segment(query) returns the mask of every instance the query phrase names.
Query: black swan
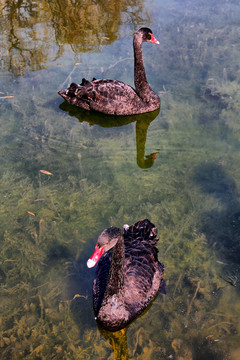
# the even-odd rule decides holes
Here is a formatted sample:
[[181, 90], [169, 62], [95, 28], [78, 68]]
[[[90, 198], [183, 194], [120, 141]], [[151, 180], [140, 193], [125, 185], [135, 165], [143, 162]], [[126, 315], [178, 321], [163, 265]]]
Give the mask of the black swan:
[[103, 231], [99, 237], [93, 254], [87, 262], [87, 266], [91, 268], [99, 261], [93, 285], [93, 306], [96, 319], [103, 328], [110, 331], [116, 331], [122, 329], [146, 309], [163, 285], [163, 278], [164, 266], [158, 260], [158, 252], [156, 245], [158, 240], [157, 235], [157, 228], [147, 219], [138, 222], [132, 226], [124, 225], [123, 231], [115, 227], [111, 227]]
[[102, 113], [114, 115], [129, 115], [145, 113], [156, 110], [160, 107], [160, 100], [158, 96], [150, 87], [147, 81], [144, 66], [142, 54], [142, 42], [144, 41], [159, 44], [149, 28], [142, 28], [135, 33], [133, 41], [134, 53], [134, 78], [136, 90], [130, 86], [120, 81], [115, 80], [97, 79], [90, 81], [83, 79], [80, 85], [72, 83], [68, 89], [57, 92], [69, 103], [87, 110], [94, 110]]

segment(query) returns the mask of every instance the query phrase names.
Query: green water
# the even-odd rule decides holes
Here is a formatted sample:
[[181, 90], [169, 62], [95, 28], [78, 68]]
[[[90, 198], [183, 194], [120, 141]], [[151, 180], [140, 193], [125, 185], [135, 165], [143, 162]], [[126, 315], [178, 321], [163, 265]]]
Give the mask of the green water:
[[[0, 280], [1, 284], [0, 359], [148, 359], [205, 360], [240, 359], [240, 118], [240, 67], [239, 28], [240, 6], [236, 0], [206, 1], [89, 1], [18, 1], [0, 3], [0, 190]], [[160, 294], [148, 311], [130, 325], [125, 333], [106, 334], [96, 327], [92, 310], [91, 293], [94, 270], [86, 269], [86, 261], [91, 254], [98, 235], [105, 228], [112, 225], [121, 227], [147, 217], [159, 228], [159, 258], [165, 265], [166, 295]], [[151, 28], [160, 45], [144, 44], [143, 50], [147, 76], [151, 86], [161, 96], [161, 111], [135, 117], [115, 118], [75, 110], [64, 103], [56, 92], [73, 81], [80, 82], [82, 78], [102, 77], [122, 80], [133, 86], [133, 61], [132, 40], [133, 32], [143, 25]]]

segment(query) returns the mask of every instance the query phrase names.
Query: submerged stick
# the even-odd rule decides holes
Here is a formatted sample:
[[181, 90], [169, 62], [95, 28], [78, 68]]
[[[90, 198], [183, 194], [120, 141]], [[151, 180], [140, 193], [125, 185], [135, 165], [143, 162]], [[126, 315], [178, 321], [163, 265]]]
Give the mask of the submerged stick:
[[197, 288], [191, 301], [188, 307], [186, 315], [188, 317], [191, 311], [192, 305], [197, 295], [198, 291], [200, 287], [200, 281], [198, 281], [198, 283]]

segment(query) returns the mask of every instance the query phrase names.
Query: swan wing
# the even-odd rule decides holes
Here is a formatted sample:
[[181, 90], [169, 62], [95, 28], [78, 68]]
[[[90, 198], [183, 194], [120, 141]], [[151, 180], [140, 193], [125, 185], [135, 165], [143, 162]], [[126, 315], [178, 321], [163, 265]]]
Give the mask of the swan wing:
[[88, 81], [84, 79], [80, 85], [72, 84], [67, 91], [67, 95], [75, 97], [75, 105], [80, 104], [84, 102], [88, 104], [90, 110], [95, 110], [107, 114], [123, 115], [128, 114], [134, 108], [139, 107], [139, 103], [142, 101], [132, 87], [120, 81], [114, 80], [98, 80]]

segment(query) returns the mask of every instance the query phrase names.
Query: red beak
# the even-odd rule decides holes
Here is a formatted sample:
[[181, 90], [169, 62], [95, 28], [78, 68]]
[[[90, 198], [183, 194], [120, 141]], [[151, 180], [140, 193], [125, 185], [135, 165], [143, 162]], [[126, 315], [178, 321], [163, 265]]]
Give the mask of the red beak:
[[104, 251], [104, 247], [99, 248], [96, 244], [94, 252], [90, 258], [88, 259], [87, 263], [87, 267], [90, 268], [94, 267], [102, 255]]
[[151, 42], [155, 44], [160, 44], [160, 43], [153, 35], [152, 33], [151, 36], [151, 40], [148, 40]]

